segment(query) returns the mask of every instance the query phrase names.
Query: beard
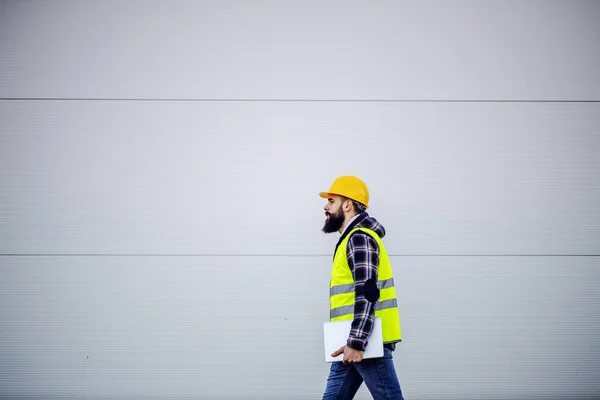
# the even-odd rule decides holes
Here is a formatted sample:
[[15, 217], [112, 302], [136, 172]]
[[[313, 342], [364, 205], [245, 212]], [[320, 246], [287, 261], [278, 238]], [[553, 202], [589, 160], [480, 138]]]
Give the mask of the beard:
[[326, 212], [327, 218], [323, 227], [322, 230], [325, 233], [332, 233], [338, 231], [342, 226], [344, 222], [345, 218], [342, 208], [340, 207], [337, 212], [333, 214]]

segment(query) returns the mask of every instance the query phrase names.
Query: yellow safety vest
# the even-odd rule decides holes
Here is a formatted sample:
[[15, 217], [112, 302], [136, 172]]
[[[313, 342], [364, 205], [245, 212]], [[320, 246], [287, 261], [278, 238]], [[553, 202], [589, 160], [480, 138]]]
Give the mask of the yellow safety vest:
[[375, 306], [375, 317], [381, 318], [382, 322], [383, 343], [393, 343], [401, 340], [400, 322], [395, 289], [390, 261], [384, 246], [378, 234], [372, 230], [360, 227], [352, 230], [339, 245], [335, 254], [332, 267], [330, 287], [330, 321], [349, 320], [354, 319], [354, 305], [355, 297], [354, 280], [347, 259], [347, 247], [350, 236], [355, 232], [359, 230], [368, 234], [375, 239], [379, 247], [378, 286], [380, 290], [380, 297]]

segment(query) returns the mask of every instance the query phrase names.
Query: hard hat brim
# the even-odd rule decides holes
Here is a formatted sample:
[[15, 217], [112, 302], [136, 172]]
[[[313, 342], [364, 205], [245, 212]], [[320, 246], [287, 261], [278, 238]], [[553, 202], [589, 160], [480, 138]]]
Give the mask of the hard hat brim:
[[320, 197], [324, 198], [328, 199], [327, 198], [331, 197], [331, 195], [336, 195], [335, 193], [325, 192], [320, 192], [319, 195]]

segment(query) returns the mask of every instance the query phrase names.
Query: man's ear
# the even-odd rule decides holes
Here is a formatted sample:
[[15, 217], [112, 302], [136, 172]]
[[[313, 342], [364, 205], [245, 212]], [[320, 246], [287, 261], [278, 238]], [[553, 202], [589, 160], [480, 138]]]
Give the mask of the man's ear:
[[350, 212], [352, 209], [352, 201], [350, 200], [345, 200], [343, 206], [344, 211], [346, 212]]

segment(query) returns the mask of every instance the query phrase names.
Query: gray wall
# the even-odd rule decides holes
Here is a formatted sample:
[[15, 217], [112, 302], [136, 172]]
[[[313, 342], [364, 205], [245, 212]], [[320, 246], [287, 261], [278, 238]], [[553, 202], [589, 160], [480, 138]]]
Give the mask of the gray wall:
[[[384, 223], [398, 287], [404, 341], [394, 355], [406, 399], [579, 399], [600, 397], [600, 182], [600, 2], [588, 1], [253, 2], [241, 1], [47, 1], [2, 1], [0, 9], [0, 398], [92, 398], [312, 399], [321, 397], [328, 369], [323, 357], [322, 324], [328, 317], [328, 276], [335, 237], [321, 234], [323, 201], [317, 196], [337, 175], [356, 174], [366, 181], [372, 193], [371, 214]], [[363, 388], [357, 398], [370, 398]]]

